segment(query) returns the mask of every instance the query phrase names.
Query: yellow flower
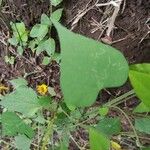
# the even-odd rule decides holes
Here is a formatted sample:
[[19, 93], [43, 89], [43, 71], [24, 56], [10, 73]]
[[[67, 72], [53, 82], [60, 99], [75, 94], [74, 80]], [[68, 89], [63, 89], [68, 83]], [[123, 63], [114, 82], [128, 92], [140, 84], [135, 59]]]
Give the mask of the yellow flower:
[[48, 86], [44, 84], [40, 84], [42, 85], [38, 85], [37, 88], [37, 92], [42, 95], [45, 95], [48, 91]]
[[2, 84], [0, 84], [0, 94], [2, 91], [6, 91], [10, 89]]
[[111, 141], [111, 146], [113, 150], [122, 150], [120, 145], [117, 143], [113, 141]]

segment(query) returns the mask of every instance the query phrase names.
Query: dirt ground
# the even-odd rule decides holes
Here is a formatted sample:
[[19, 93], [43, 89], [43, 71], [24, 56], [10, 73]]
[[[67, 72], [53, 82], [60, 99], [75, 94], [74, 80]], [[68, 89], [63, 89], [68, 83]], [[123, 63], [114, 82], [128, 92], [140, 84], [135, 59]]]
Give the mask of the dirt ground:
[[[33, 1], [25, 0], [4, 0], [2, 7], [0, 9], [1, 10], [0, 15], [0, 83], [9, 84], [8, 80], [24, 75], [25, 73], [34, 72], [27, 77], [28, 82], [31, 87], [35, 88], [37, 84], [44, 83], [53, 87], [57, 94], [55, 99], [60, 99], [62, 96], [59, 84], [59, 78], [60, 74], [59, 69], [59, 65], [54, 62], [52, 64], [45, 66], [41, 65], [41, 61], [44, 54], [41, 54], [38, 58], [33, 54], [30, 49], [26, 49], [23, 55], [23, 59], [13, 54], [6, 42], [10, 35], [10, 21], [23, 21], [30, 30], [33, 25], [39, 21], [42, 13], [50, 14], [49, 5], [49, 0], [31, 0]], [[118, 49], [123, 53], [130, 64], [149, 62], [150, 64], [150, 34], [147, 33], [150, 32], [150, 0], [125, 0], [123, 4], [115, 22], [115, 28], [111, 36], [113, 42], [112, 46]], [[73, 31], [94, 39], [100, 41], [105, 35], [105, 29], [102, 33], [102, 29], [99, 24], [104, 16], [105, 6], [99, 9], [95, 8], [89, 10], [78, 22], [74, 27], [72, 24], [78, 12], [90, 7], [93, 6], [96, 0], [64, 0], [63, 5], [58, 6], [59, 8], [63, 6], [64, 10], [62, 21], [63, 24], [70, 29], [72, 28]], [[110, 90], [110, 93], [105, 89], [100, 97], [99, 95], [98, 102], [106, 101], [112, 96], [114, 96], [127, 91], [132, 87], [128, 83], [120, 88]], [[15, 64], [13, 65], [9, 65], [5, 63], [4, 58], [7, 55], [13, 55], [16, 57]], [[127, 105], [131, 107], [136, 104], [135, 99]], [[103, 3], [108, 0], [101, 0], [98, 2]], [[34, 71], [39, 67], [41, 68], [37, 71]], [[27, 59], [32, 62], [34, 63], [29, 63]], [[108, 13], [105, 16], [107, 18]]]

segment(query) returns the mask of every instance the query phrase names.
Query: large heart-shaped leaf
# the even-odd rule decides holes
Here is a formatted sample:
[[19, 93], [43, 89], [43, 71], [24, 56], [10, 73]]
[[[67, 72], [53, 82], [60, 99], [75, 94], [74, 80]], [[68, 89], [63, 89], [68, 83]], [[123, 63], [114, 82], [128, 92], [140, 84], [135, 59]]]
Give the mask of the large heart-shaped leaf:
[[101, 89], [109, 87], [115, 87], [120, 86], [126, 81], [128, 74], [128, 65], [123, 55], [118, 51], [112, 47], [104, 44], [85, 37], [74, 33], [70, 31], [65, 28], [60, 24], [52, 19], [51, 19], [58, 32], [60, 40], [61, 46], [61, 53], [62, 58], [61, 69], [61, 86], [64, 96], [65, 102], [72, 105], [77, 106], [88, 106], [92, 104], [96, 99], [98, 93]]
[[140, 99], [145, 105], [149, 110], [150, 108], [150, 64], [146, 64], [146, 63], [144, 64], [138, 64], [130, 66], [130, 70], [129, 75], [131, 83], [134, 88], [135, 91], [137, 95]]

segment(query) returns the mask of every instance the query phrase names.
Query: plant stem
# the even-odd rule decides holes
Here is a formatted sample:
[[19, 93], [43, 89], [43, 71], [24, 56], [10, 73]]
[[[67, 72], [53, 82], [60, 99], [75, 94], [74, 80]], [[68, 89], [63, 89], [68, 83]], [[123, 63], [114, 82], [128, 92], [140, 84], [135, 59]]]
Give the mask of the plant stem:
[[135, 94], [134, 90], [132, 90], [128, 92], [114, 99], [113, 99], [102, 106], [107, 107], [108, 107], [112, 105], [114, 105], [114, 104], [119, 102], [119, 104], [123, 102], [121, 101], [124, 101], [125, 97], [126, 99], [127, 97], [132, 95]]
[[46, 150], [46, 145], [48, 144], [49, 138], [50, 140], [53, 133], [53, 126], [55, 119], [55, 114], [54, 117], [49, 120], [47, 128], [43, 138], [42, 145], [42, 146], [41, 150]]
[[137, 145], [140, 149], [141, 150], [141, 146], [139, 138], [135, 128], [133, 124], [132, 123], [132, 122], [128, 116], [123, 110], [116, 106], [110, 106], [110, 108], [112, 108], [116, 109], [122, 113], [128, 121], [133, 130], [135, 137], [137, 141], [137, 144], [139, 145]]

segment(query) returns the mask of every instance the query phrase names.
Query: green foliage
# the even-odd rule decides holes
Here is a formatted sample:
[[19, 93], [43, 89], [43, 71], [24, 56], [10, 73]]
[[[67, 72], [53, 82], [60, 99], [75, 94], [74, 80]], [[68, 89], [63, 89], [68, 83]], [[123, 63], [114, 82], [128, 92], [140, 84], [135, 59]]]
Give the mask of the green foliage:
[[11, 82], [14, 86], [16, 90], [2, 98], [2, 102], [1, 100], [0, 105], [1, 105], [6, 108], [10, 111], [19, 112], [26, 116], [30, 117], [34, 115], [38, 110], [42, 109], [42, 107], [47, 106], [50, 104], [50, 98], [45, 99], [44, 97], [44, 101], [42, 98], [38, 98], [37, 95], [33, 89], [27, 87], [27, 82], [23, 79], [20, 78], [16, 79], [11, 81]]
[[133, 112], [135, 113], [139, 113], [150, 112], [150, 110], [142, 101], [134, 110]]
[[19, 135], [15, 137], [15, 144], [17, 149], [22, 150], [29, 150], [30, 149], [30, 145], [32, 141], [24, 135]]
[[13, 31], [13, 35], [16, 40], [18, 43], [22, 41], [23, 42], [27, 42], [28, 38], [28, 33], [26, 29], [25, 24], [23, 22], [17, 23], [15, 23], [11, 22], [10, 24]]
[[13, 56], [7, 57], [9, 56], [5, 56], [5, 58], [4, 58], [6, 63], [8, 63], [12, 65], [14, 64], [14, 57]]
[[27, 86], [27, 84], [28, 84], [26, 80], [22, 78], [16, 78], [18, 79], [14, 79], [9, 82], [12, 84], [15, 89], [19, 88], [21, 86]]
[[143, 132], [147, 134], [150, 134], [150, 118], [142, 118], [138, 119], [135, 119], [135, 127], [138, 131]]
[[49, 39], [41, 41], [38, 46], [36, 50], [36, 51], [38, 55], [43, 51], [45, 51], [51, 56], [54, 54], [55, 50], [55, 43], [54, 39], [50, 38]]
[[13, 136], [17, 135], [17, 133], [24, 134], [30, 138], [32, 138], [34, 134], [34, 132], [32, 128], [28, 125], [23, 122], [22, 119], [18, 118], [20, 117], [18, 116], [13, 112], [4, 112], [2, 115], [2, 126], [3, 126], [2, 130], [2, 134], [4, 135]]
[[54, 6], [56, 6], [60, 4], [63, 0], [51, 0], [51, 4]]
[[109, 110], [109, 108], [107, 107], [100, 107], [99, 112], [100, 115], [102, 116], [106, 116], [108, 114]]
[[41, 107], [41, 105], [39, 104], [37, 96], [33, 89], [27, 87], [21, 86], [23, 87], [20, 87], [13, 92], [5, 96], [0, 103], [0, 105], [4, 106], [5, 107], [10, 111], [16, 111], [21, 113], [26, 116], [33, 116]]
[[63, 9], [58, 9], [52, 13], [51, 18], [52, 19], [56, 20], [54, 21], [59, 21], [61, 18]]
[[103, 133], [99, 132], [95, 129], [94, 128], [90, 128], [89, 130], [89, 134], [90, 146], [90, 150], [109, 150], [110, 146], [110, 141]]
[[104, 118], [101, 120], [100, 121], [97, 125], [96, 127], [98, 131], [99, 130], [102, 134], [103, 133], [108, 136], [110, 136], [114, 135], [119, 134], [121, 130], [121, 126], [120, 119], [118, 118], [106, 118], [108, 117]]
[[140, 99], [145, 105], [149, 110], [150, 108], [150, 101], [149, 103], [150, 93], [149, 91], [150, 87], [150, 64], [136, 64], [138, 65], [134, 65], [130, 66], [130, 70], [129, 74], [130, 80], [135, 91], [137, 95]]
[[61, 69], [61, 87], [64, 95], [64, 99], [66, 103], [77, 106], [90, 106], [96, 99], [98, 92], [102, 89], [106, 87], [116, 87], [122, 85], [126, 81], [128, 74], [128, 67], [127, 63], [125, 59], [121, 53], [115, 49], [111, 47], [95, 41], [76, 34], [66, 29], [58, 23], [53, 20], [53, 22], [58, 32], [60, 40], [62, 53], [61, 54], [62, 58]]

